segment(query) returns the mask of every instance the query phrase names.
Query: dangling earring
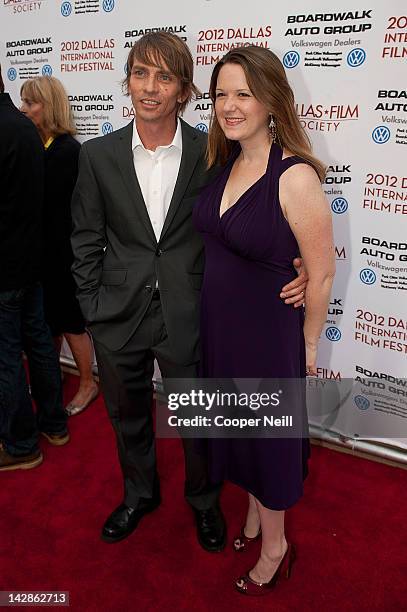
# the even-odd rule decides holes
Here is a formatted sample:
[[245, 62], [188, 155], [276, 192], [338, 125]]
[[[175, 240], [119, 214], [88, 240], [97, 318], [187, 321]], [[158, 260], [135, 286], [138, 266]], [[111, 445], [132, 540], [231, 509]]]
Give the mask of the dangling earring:
[[273, 117], [271, 113], [270, 112], [270, 116], [269, 129], [271, 142], [273, 143], [276, 141], [277, 133], [275, 122]]

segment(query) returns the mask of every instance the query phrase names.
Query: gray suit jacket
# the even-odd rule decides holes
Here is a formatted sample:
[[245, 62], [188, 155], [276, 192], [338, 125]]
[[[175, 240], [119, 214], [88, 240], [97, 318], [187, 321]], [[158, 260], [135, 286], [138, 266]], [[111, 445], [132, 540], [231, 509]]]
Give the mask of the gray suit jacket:
[[114, 352], [121, 349], [135, 332], [149, 305], [157, 279], [159, 284], [164, 318], [175, 363], [186, 364], [199, 360], [199, 301], [204, 265], [203, 243], [192, 224], [191, 216], [193, 204], [202, 187], [210, 181], [216, 171], [207, 172], [204, 156], [207, 136], [181, 120], [183, 149], [179, 173], [161, 236], [157, 243], [135, 172], [131, 147], [133, 123], [111, 134], [86, 142], [81, 149], [78, 180], [73, 194], [72, 205], [73, 232], [72, 243], [75, 260], [72, 269], [78, 288], [78, 297], [84, 316], [95, 339]]

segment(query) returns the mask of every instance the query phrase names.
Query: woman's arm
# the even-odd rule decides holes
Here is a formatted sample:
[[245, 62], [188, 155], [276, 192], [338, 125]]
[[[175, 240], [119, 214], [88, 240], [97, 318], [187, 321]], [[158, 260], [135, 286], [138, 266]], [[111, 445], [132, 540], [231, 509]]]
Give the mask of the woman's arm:
[[326, 317], [335, 270], [334, 246], [331, 214], [316, 172], [308, 164], [296, 164], [284, 172], [280, 179], [280, 201], [283, 212], [297, 240], [303, 260], [309, 276], [307, 291], [304, 332], [307, 356], [307, 372], [316, 375], [316, 358], [318, 341]]

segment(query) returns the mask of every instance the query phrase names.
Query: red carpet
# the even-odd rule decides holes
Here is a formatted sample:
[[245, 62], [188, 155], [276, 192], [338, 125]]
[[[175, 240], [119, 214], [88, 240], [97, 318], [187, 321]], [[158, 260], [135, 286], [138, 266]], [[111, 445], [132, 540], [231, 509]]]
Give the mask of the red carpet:
[[[42, 441], [45, 460], [41, 466], [33, 470], [2, 473], [0, 495], [0, 590], [64, 590], [70, 592], [71, 609], [76, 611], [121, 612], [164, 610], [200, 612], [210, 610], [337, 611], [406, 609], [406, 521], [407, 498], [406, 471], [314, 446], [305, 498], [287, 515], [287, 533], [298, 546], [298, 557], [291, 579], [279, 584], [273, 594], [261, 599], [248, 599], [233, 591], [233, 579], [253, 564], [257, 552], [238, 555], [230, 549], [230, 540], [242, 523], [246, 505], [245, 493], [232, 485], [225, 486], [221, 502], [229, 525], [229, 545], [225, 553], [213, 554], [204, 552], [196, 542], [191, 512], [183, 500], [183, 468], [181, 447], [177, 440], [158, 440], [158, 454], [163, 500], [162, 506], [143, 520], [136, 532], [129, 539], [117, 544], [105, 544], [99, 538], [99, 531], [107, 515], [122, 500], [121, 482], [113, 434], [100, 398], [89, 410], [70, 420], [72, 440], [66, 447], [55, 448]], [[74, 377], [64, 384], [68, 400], [73, 394]]]

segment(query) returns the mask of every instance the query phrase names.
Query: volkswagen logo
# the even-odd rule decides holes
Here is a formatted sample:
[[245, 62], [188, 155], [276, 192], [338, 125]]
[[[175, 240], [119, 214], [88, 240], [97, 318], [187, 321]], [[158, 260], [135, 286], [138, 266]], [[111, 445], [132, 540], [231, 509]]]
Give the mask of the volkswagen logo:
[[103, 0], [102, 7], [103, 5], [103, 10], [106, 12], [110, 12], [114, 9], [115, 3], [115, 1], [113, 0]]
[[364, 284], [371, 285], [375, 283], [376, 281], [376, 275], [374, 271], [368, 268], [364, 268], [366, 269], [362, 269], [359, 275], [360, 279]]
[[391, 134], [389, 128], [386, 126], [378, 126], [373, 130], [372, 135], [373, 141], [377, 144], [382, 144], [386, 143], [389, 139]]
[[288, 51], [283, 57], [283, 63], [285, 67], [286, 68], [290, 69], [295, 67], [299, 64], [300, 60], [300, 56], [298, 52], [296, 51]]
[[346, 212], [348, 208], [348, 203], [346, 199], [339, 197], [333, 200], [331, 204], [331, 208], [334, 213], [338, 214], [342, 214]]
[[350, 67], [357, 67], [363, 64], [366, 58], [366, 52], [361, 48], [357, 48], [350, 51], [347, 56], [347, 62]]
[[10, 81], [14, 81], [17, 77], [17, 72], [15, 68], [12, 67], [8, 69], [7, 74], [8, 78]]
[[354, 402], [357, 407], [361, 410], [368, 410], [370, 406], [370, 401], [365, 396], [361, 395], [356, 395], [354, 398]]
[[200, 123], [195, 126], [195, 129], [199, 130], [199, 131], [207, 133], [208, 132], [208, 128], [206, 124], [202, 123]]
[[339, 341], [341, 338], [341, 334], [340, 330], [336, 327], [328, 327], [326, 330], [325, 334], [328, 340], [335, 342]]
[[103, 135], [109, 134], [109, 133], [113, 132], [113, 127], [111, 123], [107, 122], [106, 122], [102, 124], [102, 131]]
[[72, 6], [70, 2], [66, 1], [61, 4], [61, 12], [62, 16], [67, 17], [71, 14], [72, 10]]
[[52, 68], [49, 64], [45, 64], [42, 68], [42, 75], [44, 76], [48, 76], [48, 77], [52, 76]]

